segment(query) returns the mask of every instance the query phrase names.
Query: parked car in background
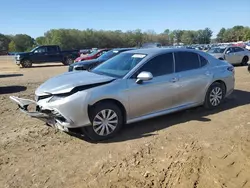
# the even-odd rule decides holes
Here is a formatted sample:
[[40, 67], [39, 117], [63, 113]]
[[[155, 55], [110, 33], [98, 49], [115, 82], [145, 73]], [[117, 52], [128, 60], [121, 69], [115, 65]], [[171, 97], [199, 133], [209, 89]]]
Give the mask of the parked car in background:
[[0, 50], [0, 55], [8, 55], [8, 51], [6, 50]]
[[141, 48], [158, 48], [162, 47], [162, 44], [160, 43], [155, 43], [157, 42], [153, 43], [146, 43], [142, 44]]
[[103, 54], [99, 57], [97, 59], [87, 60], [86, 60], [79, 62], [74, 63], [70, 65], [68, 70], [69, 72], [77, 70], [77, 71], [82, 70], [88, 70], [93, 68], [111, 58], [121, 53], [122, 52], [135, 49], [136, 48], [115, 48], [117, 49], [113, 49]]
[[73, 61], [78, 55], [78, 50], [75, 50], [61, 51], [60, 47], [57, 45], [46, 45], [42, 46], [39, 46], [35, 48], [29, 52], [23, 53], [18, 53], [15, 58], [16, 58], [16, 64], [19, 65], [20, 65], [25, 68], [28, 68], [32, 66], [32, 64], [54, 62], [61, 62], [65, 65], [69, 65], [69, 64], [73, 63]]
[[[188, 50], [184, 48], [174, 49], [155, 48], [153, 49], [142, 49], [127, 51], [120, 54], [104, 62], [90, 71], [68, 72], [50, 79], [41, 85], [35, 92], [35, 101], [20, 98], [12, 96], [10, 98], [18, 105], [21, 110], [32, 117], [44, 120], [50, 125], [67, 132], [75, 132], [86, 135], [93, 140], [102, 140], [107, 139], [115, 135], [121, 128], [124, 124], [136, 122], [193, 107], [203, 105], [207, 108], [215, 108], [219, 106], [225, 98], [233, 92], [234, 88], [234, 67], [230, 64], [224, 61], [220, 61], [207, 53], [195, 50]], [[37, 106], [35, 111], [29, 111], [29, 104]]]
[[209, 53], [215, 57], [221, 60], [225, 60], [230, 63], [234, 65], [246, 65], [250, 58], [250, 52], [247, 50], [240, 47], [228, 46], [226, 47], [216, 47], [212, 48], [207, 52]]
[[250, 43], [246, 43], [245, 46], [246, 49], [250, 51]]
[[77, 58], [76, 58], [74, 62], [78, 62], [86, 60], [95, 59], [99, 57], [103, 54], [109, 50], [107, 49], [100, 49], [96, 50], [92, 51], [93, 52], [87, 55], [81, 56]]

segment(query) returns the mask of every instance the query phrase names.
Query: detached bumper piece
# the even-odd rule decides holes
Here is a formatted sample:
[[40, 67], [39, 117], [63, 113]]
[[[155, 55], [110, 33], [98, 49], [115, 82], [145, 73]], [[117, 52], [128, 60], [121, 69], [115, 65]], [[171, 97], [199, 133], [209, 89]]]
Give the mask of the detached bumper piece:
[[[58, 111], [52, 110], [41, 110], [41, 109], [37, 104], [35, 101], [27, 99], [19, 98], [14, 96], [10, 96], [10, 99], [16, 103], [21, 111], [31, 117], [39, 119], [47, 123], [49, 126], [54, 127], [61, 130], [65, 132], [69, 132], [69, 131], [67, 127], [74, 123], [72, 121], [67, 119], [61, 115]], [[35, 111], [30, 111], [28, 107], [32, 105], [36, 107]]]

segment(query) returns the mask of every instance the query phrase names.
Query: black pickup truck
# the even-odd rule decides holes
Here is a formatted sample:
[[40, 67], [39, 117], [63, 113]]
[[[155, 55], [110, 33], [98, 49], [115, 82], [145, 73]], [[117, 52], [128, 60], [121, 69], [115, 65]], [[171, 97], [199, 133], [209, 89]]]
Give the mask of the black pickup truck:
[[17, 66], [18, 65], [20, 65], [25, 68], [28, 68], [32, 66], [32, 64], [46, 63], [49, 62], [61, 62], [65, 65], [69, 65], [75, 61], [73, 60], [79, 56], [79, 51], [77, 50], [61, 51], [60, 47], [56, 45], [47, 45], [45, 46], [39, 46], [35, 48], [29, 52], [24, 53], [20, 53], [15, 56]]

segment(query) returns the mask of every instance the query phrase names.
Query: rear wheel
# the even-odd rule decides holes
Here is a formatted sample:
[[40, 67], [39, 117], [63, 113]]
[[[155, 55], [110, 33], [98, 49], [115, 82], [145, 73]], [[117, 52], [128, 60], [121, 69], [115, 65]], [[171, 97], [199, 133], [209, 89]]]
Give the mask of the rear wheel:
[[82, 128], [83, 133], [92, 140], [97, 141], [105, 140], [110, 138], [114, 136], [119, 131], [122, 126], [123, 122], [122, 112], [118, 106], [112, 103], [108, 103], [104, 102], [106, 103], [100, 103], [95, 106], [90, 110], [90, 114], [91, 126], [87, 126]]
[[28, 68], [32, 67], [32, 62], [29, 60], [26, 59], [21, 61], [21, 66], [24, 68]]
[[66, 65], [70, 65], [74, 62], [72, 58], [68, 57], [64, 59], [63, 64]]
[[221, 83], [216, 82], [212, 84], [209, 88], [206, 94], [206, 96], [204, 104], [205, 108], [211, 109], [215, 108], [221, 104], [224, 99], [225, 95], [225, 86]]
[[248, 57], [246, 55], [242, 60], [241, 64], [242, 66], [246, 66], [248, 61], [249, 61]]

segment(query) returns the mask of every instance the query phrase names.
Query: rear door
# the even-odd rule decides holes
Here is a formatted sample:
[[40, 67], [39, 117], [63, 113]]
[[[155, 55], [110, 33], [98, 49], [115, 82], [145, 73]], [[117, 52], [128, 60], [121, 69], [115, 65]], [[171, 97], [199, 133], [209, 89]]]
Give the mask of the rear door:
[[[175, 74], [173, 72], [174, 68], [173, 57], [173, 53], [168, 53], [166, 54], [158, 55], [144, 64], [133, 76], [131, 79], [128, 79], [128, 92], [130, 108], [129, 118], [134, 118], [146, 115], [157, 112], [174, 107], [178, 100], [178, 90], [175, 78]], [[151, 72], [153, 76], [153, 80], [143, 82], [140, 84], [136, 83], [136, 79], [137, 75], [144, 71]]]
[[38, 48], [34, 51], [32, 56], [31, 57], [31, 61], [35, 63], [46, 62], [47, 62], [47, 48], [44, 46], [42, 46]]
[[58, 46], [47, 46], [47, 62], [60, 62], [61, 60], [61, 56], [60, 52], [58, 48]]
[[235, 54], [236, 58], [236, 63], [239, 64], [241, 63], [245, 54], [244, 52], [245, 50], [239, 47], [234, 47]]
[[225, 56], [225, 60], [232, 64], [237, 64], [237, 57], [235, 52], [234, 47], [228, 47], [230, 48], [226, 49]]
[[196, 53], [192, 52], [176, 52], [174, 53], [175, 59], [175, 71], [178, 76], [178, 83], [180, 88], [179, 91], [179, 103], [181, 106], [190, 105], [198, 103], [203, 102], [205, 95], [207, 86], [208, 86], [211, 81], [213, 76], [209, 69], [208, 68], [208, 61], [203, 57]]

